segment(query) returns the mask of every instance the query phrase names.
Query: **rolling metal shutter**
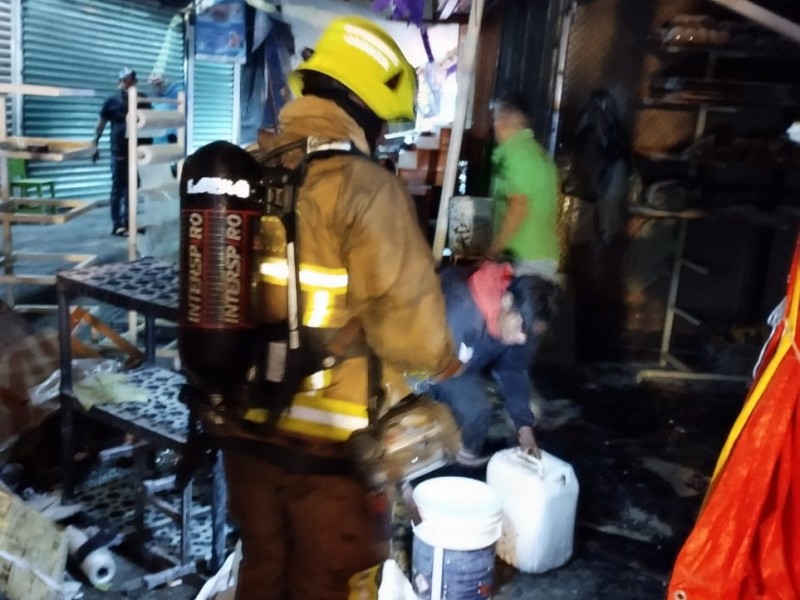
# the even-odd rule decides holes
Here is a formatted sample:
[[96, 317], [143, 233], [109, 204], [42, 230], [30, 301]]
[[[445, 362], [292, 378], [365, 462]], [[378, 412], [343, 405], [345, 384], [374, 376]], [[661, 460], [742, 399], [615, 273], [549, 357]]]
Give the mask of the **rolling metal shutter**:
[[[12, 83], [14, 59], [13, 53], [15, 52], [13, 41], [14, 16], [12, 13], [12, 0], [0, 0], [0, 83]], [[10, 136], [13, 131], [12, 122], [12, 107], [13, 99], [6, 105], [6, 119], [7, 131]]]
[[192, 113], [192, 130], [188, 144], [190, 153], [208, 143], [219, 140], [237, 142], [234, 127], [234, 72], [235, 68], [234, 64], [197, 60], [194, 64], [194, 89]]
[[[163, 71], [171, 82], [184, 81], [184, 25], [182, 16], [173, 9], [160, 6], [157, 0], [22, 0], [23, 82], [33, 84], [95, 89], [97, 96], [93, 98], [53, 98], [24, 96], [22, 132], [27, 136], [80, 140], [90, 140], [104, 99], [115, 90], [119, 69], [127, 65], [138, 72], [141, 92], [150, 94], [147, 77], [154, 70]], [[28, 162], [28, 172], [30, 176], [56, 179], [56, 196], [64, 198], [107, 199], [111, 183], [108, 144], [108, 125], [100, 145], [101, 160], [95, 165], [88, 158], [60, 163]]]

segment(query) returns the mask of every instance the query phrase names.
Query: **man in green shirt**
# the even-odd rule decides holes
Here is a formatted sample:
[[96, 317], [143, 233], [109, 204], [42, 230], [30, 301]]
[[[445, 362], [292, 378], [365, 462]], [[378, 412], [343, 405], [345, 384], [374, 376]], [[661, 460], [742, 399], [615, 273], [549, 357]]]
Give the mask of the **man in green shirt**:
[[494, 237], [490, 251], [492, 255], [508, 254], [518, 265], [517, 270], [530, 274], [537, 274], [552, 280], [557, 279], [560, 245], [557, 228], [558, 210], [558, 177], [555, 163], [546, 151], [535, 139], [524, 104], [517, 98], [510, 97], [494, 102], [493, 126], [497, 145], [492, 156], [492, 195], [495, 201], [494, 216]]

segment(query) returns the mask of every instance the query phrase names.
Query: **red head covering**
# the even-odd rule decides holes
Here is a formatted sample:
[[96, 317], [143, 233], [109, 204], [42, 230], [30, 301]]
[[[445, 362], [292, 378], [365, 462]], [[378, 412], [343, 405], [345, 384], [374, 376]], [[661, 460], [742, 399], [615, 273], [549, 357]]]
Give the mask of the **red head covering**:
[[468, 286], [478, 309], [484, 318], [489, 332], [492, 336], [499, 339], [500, 335], [498, 324], [498, 318], [500, 313], [502, 296], [507, 290], [513, 277], [513, 270], [510, 264], [486, 261], [469, 277]]

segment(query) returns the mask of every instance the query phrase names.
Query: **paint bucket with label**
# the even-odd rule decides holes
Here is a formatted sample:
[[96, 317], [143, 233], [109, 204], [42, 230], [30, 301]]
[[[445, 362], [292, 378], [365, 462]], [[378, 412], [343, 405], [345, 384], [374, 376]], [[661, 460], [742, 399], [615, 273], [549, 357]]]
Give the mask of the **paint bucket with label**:
[[425, 481], [415, 489], [413, 496], [422, 520], [414, 529], [412, 556], [412, 583], [417, 594], [424, 600], [480, 600], [492, 597], [496, 543], [500, 536], [502, 524], [502, 504], [496, 493], [483, 482], [461, 477], [442, 477]]

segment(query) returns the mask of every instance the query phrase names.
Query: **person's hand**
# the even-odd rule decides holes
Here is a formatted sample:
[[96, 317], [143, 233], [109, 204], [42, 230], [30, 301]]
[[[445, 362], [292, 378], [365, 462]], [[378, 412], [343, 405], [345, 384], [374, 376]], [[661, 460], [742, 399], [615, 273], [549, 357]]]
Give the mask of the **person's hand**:
[[100, 157], [100, 153], [99, 148], [95, 145], [94, 153], [92, 154], [91, 159], [93, 163], [96, 163], [99, 159]]
[[528, 426], [524, 426], [518, 429], [517, 436], [518, 442], [522, 451], [533, 456], [538, 459], [541, 459], [541, 451], [537, 443], [532, 427]]

